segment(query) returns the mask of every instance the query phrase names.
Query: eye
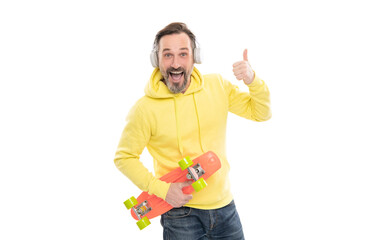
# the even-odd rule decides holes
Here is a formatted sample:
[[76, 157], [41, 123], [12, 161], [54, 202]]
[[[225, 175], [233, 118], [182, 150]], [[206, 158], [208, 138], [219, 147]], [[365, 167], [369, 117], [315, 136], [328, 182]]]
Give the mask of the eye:
[[170, 53], [168, 53], [164, 54], [165, 57], [168, 58], [172, 56]]
[[181, 53], [180, 56], [185, 57], [189, 54], [186, 53]]

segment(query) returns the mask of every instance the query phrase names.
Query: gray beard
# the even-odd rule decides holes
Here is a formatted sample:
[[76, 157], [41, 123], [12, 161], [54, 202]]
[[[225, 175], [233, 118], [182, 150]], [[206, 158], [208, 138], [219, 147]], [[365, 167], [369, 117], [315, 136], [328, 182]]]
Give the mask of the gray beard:
[[184, 76], [184, 80], [182, 85], [181, 86], [175, 85], [168, 80], [168, 76], [166, 79], [165, 77], [165, 81], [166, 85], [171, 92], [175, 94], [181, 93], [181, 92], [185, 90], [188, 80], [188, 77], [185, 73]]
[[166, 73], [162, 73], [164, 80], [165, 83], [168, 88], [172, 93], [176, 94], [180, 93], [184, 91], [187, 85], [188, 81], [189, 77], [190, 78], [192, 70], [188, 74], [187, 72], [183, 70], [184, 76], [184, 80], [182, 85], [181, 86], [175, 85], [169, 81], [169, 71], [166, 71]]

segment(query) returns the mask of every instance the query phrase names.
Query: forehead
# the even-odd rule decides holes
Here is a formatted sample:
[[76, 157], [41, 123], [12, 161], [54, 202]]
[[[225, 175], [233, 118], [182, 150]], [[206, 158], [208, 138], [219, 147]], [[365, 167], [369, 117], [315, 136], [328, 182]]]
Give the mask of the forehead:
[[162, 51], [165, 49], [173, 50], [177, 50], [182, 48], [186, 48], [191, 49], [191, 41], [187, 34], [185, 33], [180, 33], [176, 34], [166, 35], [161, 38], [159, 42], [159, 50]]

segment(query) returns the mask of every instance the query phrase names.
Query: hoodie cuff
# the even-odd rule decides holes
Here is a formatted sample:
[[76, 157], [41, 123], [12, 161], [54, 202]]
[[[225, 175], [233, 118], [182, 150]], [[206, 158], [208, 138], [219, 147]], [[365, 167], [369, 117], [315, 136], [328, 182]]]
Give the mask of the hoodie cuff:
[[258, 86], [263, 84], [263, 80], [258, 77], [255, 73], [254, 71], [254, 79], [251, 83], [246, 86], [250, 87], [248, 88]]
[[157, 179], [150, 185], [149, 189], [149, 193], [151, 194], [155, 194], [158, 197], [163, 199], [164, 201], [166, 198], [167, 194], [170, 187], [171, 183], [167, 183], [158, 179]]

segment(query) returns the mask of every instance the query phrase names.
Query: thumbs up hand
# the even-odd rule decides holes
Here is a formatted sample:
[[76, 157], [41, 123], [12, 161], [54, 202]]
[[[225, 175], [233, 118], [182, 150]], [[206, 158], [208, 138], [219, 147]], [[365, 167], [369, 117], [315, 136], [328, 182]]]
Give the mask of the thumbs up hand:
[[248, 61], [247, 49], [245, 49], [243, 53], [243, 61], [240, 61], [233, 64], [233, 70], [235, 77], [239, 80], [243, 80], [246, 85], [248, 85], [253, 82], [255, 75], [254, 77], [254, 72], [250, 65]]

